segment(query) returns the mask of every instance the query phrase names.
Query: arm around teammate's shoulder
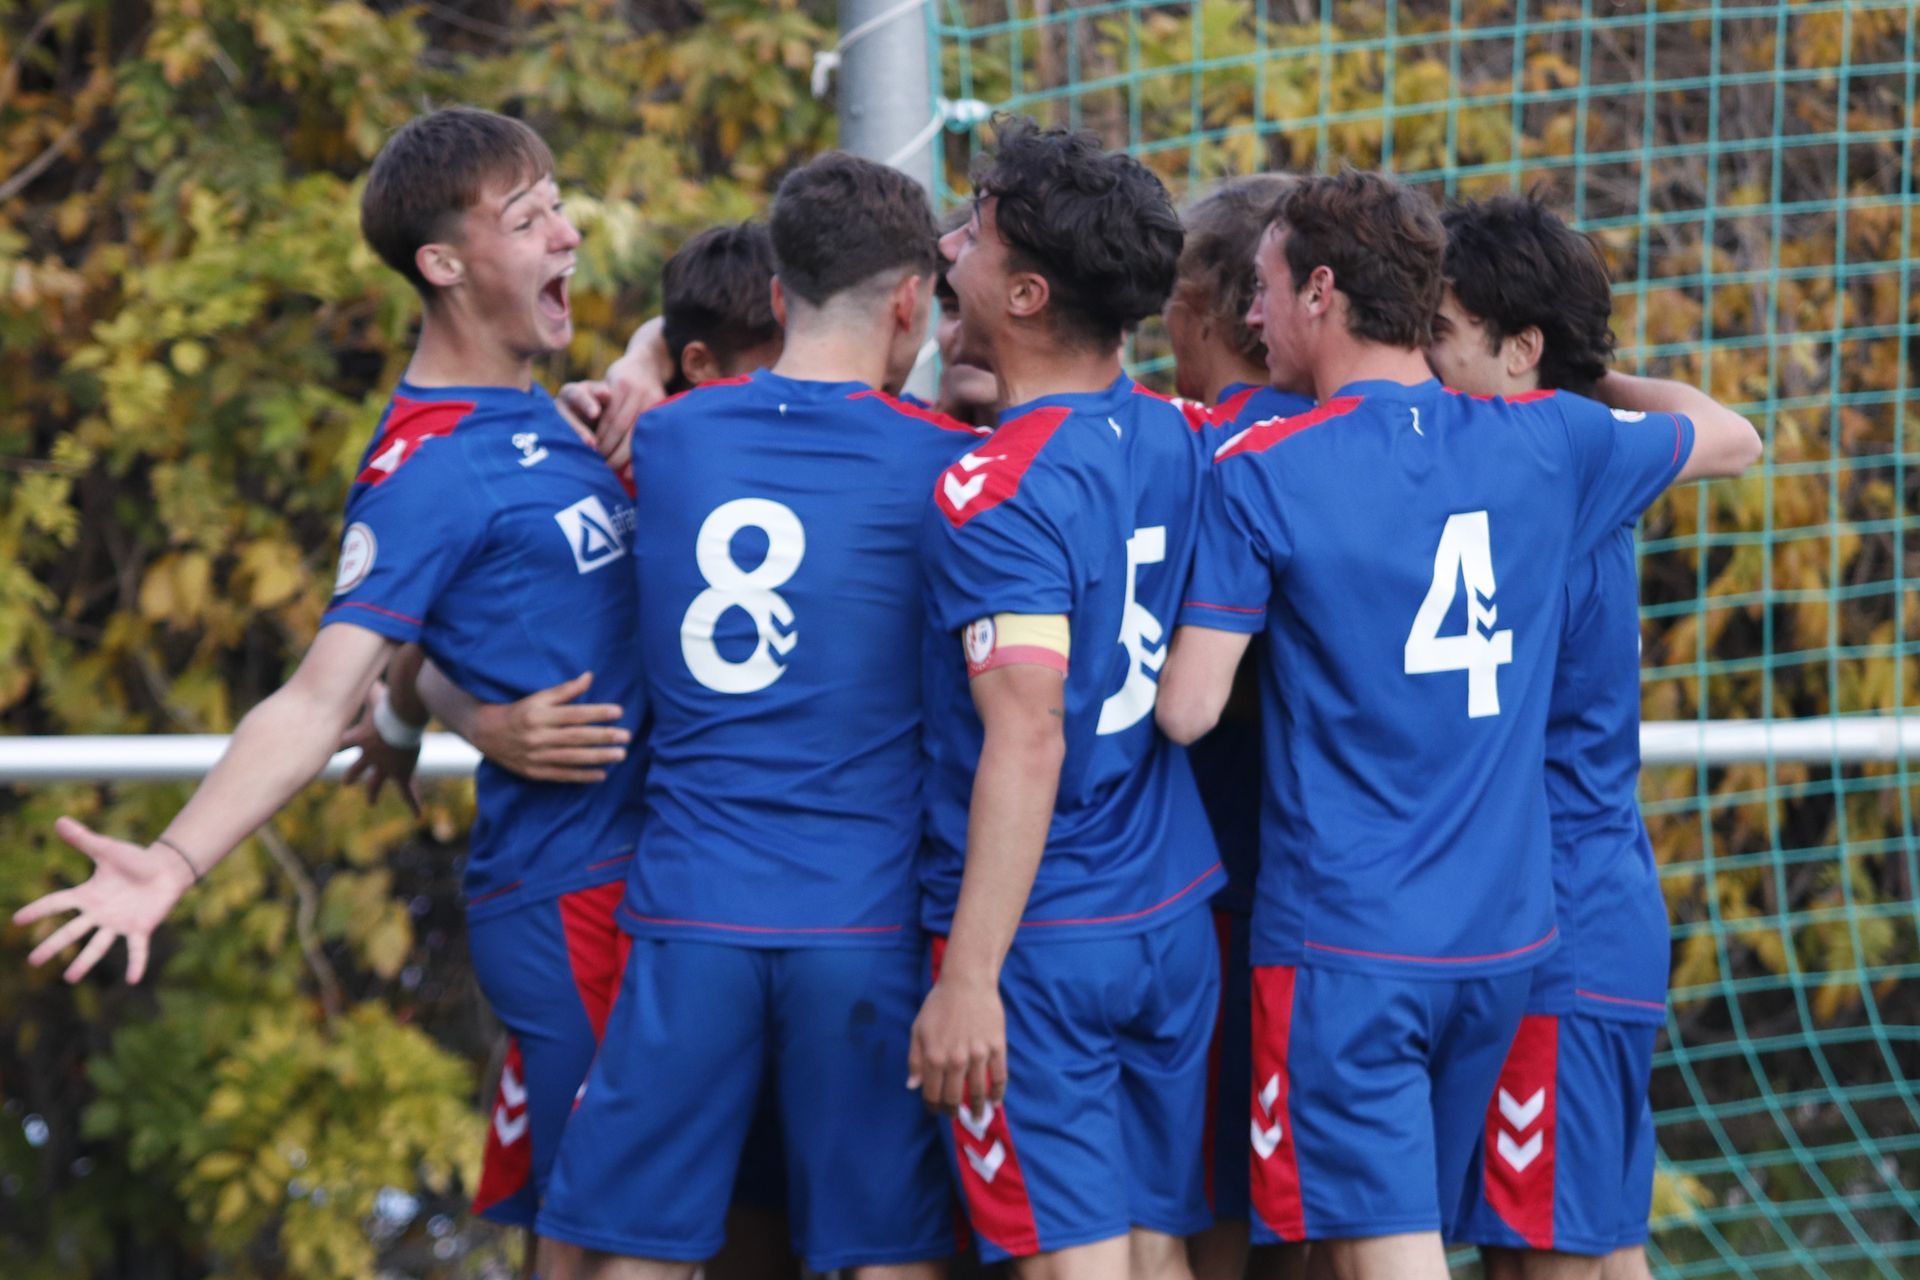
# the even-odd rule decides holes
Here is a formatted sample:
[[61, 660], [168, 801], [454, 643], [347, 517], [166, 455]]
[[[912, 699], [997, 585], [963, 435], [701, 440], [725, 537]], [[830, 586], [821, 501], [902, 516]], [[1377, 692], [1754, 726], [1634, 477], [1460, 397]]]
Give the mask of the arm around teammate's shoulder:
[[1677, 381], [1610, 372], [1595, 387], [1595, 398], [1613, 409], [1680, 414], [1691, 420], [1694, 428], [1694, 443], [1675, 483], [1737, 476], [1761, 457], [1763, 445], [1759, 434], [1749, 419], [1727, 407], [1697, 387]]
[[1166, 663], [1160, 675], [1156, 704], [1156, 723], [1166, 736], [1180, 745], [1188, 745], [1214, 729], [1231, 695], [1235, 674], [1253, 636], [1249, 634], [1184, 624], [1176, 630]]

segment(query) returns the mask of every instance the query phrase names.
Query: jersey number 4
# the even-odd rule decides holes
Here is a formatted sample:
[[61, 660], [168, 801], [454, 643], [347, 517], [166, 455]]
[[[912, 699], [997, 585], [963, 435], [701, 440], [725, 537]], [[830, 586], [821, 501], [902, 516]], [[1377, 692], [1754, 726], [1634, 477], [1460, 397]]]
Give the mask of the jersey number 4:
[[[750, 694], [772, 685], [786, 670], [781, 660], [799, 641], [793, 610], [776, 589], [790, 581], [805, 553], [805, 533], [799, 518], [788, 506], [768, 499], [742, 498], [722, 504], [707, 517], [696, 536], [695, 561], [709, 587], [694, 598], [682, 620], [681, 652], [691, 674], [705, 687], [724, 694]], [[720, 653], [714, 637], [720, 617], [734, 607], [747, 612], [757, 630], [757, 643], [750, 654], [737, 662]], [[732, 544], [735, 535], [747, 528], [759, 528], [769, 543], [764, 560], [747, 571], [734, 560]]]
[[[1500, 715], [1496, 669], [1512, 662], [1513, 636], [1511, 629], [1495, 629], [1498, 617], [1487, 511], [1451, 514], [1435, 551], [1432, 581], [1408, 633], [1404, 648], [1404, 673], [1414, 676], [1465, 670], [1468, 674], [1468, 717], [1479, 718]], [[1445, 636], [1439, 634], [1453, 603], [1458, 585], [1465, 583], [1467, 622], [1465, 633]]]

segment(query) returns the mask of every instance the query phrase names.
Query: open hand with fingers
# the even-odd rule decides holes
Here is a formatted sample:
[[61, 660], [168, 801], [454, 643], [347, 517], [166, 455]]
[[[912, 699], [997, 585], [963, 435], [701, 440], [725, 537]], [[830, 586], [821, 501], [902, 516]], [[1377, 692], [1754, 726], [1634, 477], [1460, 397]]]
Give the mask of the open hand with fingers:
[[66, 982], [77, 982], [96, 966], [119, 937], [127, 939], [127, 981], [139, 983], [146, 969], [151, 935], [199, 875], [189, 863], [189, 854], [160, 841], [145, 847], [97, 833], [72, 818], [63, 817], [56, 823], [55, 834], [95, 862], [95, 872], [81, 885], [50, 893], [14, 912], [13, 923], [23, 926], [67, 912], [75, 913], [29, 953], [29, 963], [39, 966], [84, 939], [86, 943], [64, 972]]
[[488, 704], [476, 710], [468, 738], [488, 759], [517, 775], [536, 781], [583, 783], [603, 781], [606, 767], [623, 761], [632, 734], [614, 724], [623, 717], [620, 704], [575, 703], [593, 684], [591, 671], [579, 676], [506, 705]]
[[340, 750], [359, 749], [360, 754], [349, 767], [343, 779], [345, 785], [363, 784], [369, 803], [376, 802], [385, 784], [391, 780], [413, 814], [418, 818], [424, 810], [414, 775], [420, 753], [420, 746], [402, 747], [391, 744], [379, 733], [376, 709], [385, 693], [378, 683], [369, 692], [361, 714], [342, 736], [338, 746]]

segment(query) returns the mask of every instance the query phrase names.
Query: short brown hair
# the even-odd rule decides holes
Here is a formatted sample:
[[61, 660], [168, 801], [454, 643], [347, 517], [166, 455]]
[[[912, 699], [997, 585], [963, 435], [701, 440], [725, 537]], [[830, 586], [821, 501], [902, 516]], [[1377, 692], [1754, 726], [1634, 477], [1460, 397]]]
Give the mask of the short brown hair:
[[390, 137], [375, 158], [361, 200], [362, 235], [383, 260], [424, 294], [431, 288], [419, 272], [415, 257], [421, 246], [448, 238], [458, 218], [476, 203], [489, 183], [537, 180], [554, 172], [552, 153], [537, 133], [523, 122], [482, 109], [460, 106], [437, 110], [409, 121]]
[[1302, 178], [1276, 202], [1272, 217], [1287, 230], [1285, 252], [1296, 288], [1303, 287], [1315, 268], [1325, 265], [1333, 272], [1335, 288], [1348, 298], [1348, 330], [1358, 338], [1402, 348], [1420, 349], [1428, 346], [1444, 287], [1443, 268], [1447, 239], [1436, 209], [1427, 198], [1384, 174], [1349, 169], [1338, 174]]
[[1297, 179], [1289, 174], [1259, 174], [1228, 181], [1184, 212], [1185, 242], [1177, 265], [1176, 293], [1190, 291], [1199, 298], [1198, 309], [1211, 316], [1242, 357], [1257, 364], [1264, 359], [1264, 341], [1259, 331], [1245, 323], [1254, 294], [1253, 258], [1279, 198]]
[[704, 342], [723, 363], [781, 336], [783, 330], [772, 309], [770, 283], [775, 271], [770, 235], [763, 223], [747, 222], [710, 228], [689, 239], [666, 263], [662, 278], [662, 334], [677, 371], [686, 347], [696, 341]]
[[769, 221], [777, 274], [785, 291], [817, 307], [837, 295], [891, 270], [907, 270], [919, 276], [932, 276], [939, 256], [931, 206], [924, 190], [901, 170], [837, 150], [823, 155], [788, 174], [777, 191]]

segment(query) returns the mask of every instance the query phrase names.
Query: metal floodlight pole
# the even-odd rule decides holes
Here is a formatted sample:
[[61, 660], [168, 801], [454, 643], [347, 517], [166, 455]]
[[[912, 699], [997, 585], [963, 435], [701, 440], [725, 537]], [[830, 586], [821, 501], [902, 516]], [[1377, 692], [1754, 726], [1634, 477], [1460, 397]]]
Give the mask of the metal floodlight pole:
[[927, 0], [842, 0], [839, 9], [840, 46], [837, 89], [841, 147], [849, 152], [893, 165], [911, 176], [931, 193], [934, 185], [933, 148], [937, 139], [936, 110], [929, 75]]

